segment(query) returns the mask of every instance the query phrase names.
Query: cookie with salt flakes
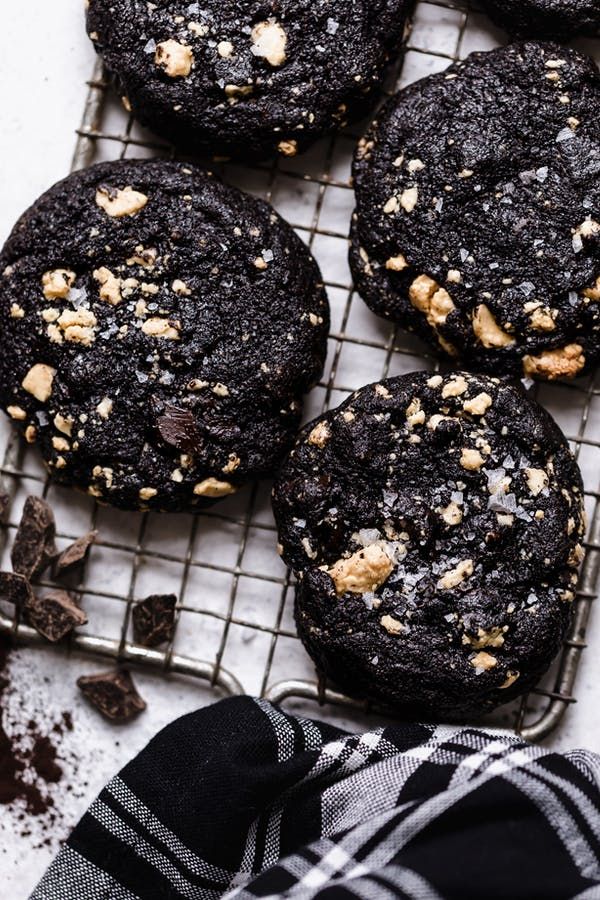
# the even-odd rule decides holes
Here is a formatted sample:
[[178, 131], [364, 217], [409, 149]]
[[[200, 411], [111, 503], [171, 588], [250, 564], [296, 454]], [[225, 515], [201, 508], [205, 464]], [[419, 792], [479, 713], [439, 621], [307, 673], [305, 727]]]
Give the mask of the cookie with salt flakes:
[[209, 0], [200, 4], [179, 0], [149, 4], [143, 0], [91, 0], [87, 15], [88, 33], [116, 81], [127, 107], [146, 125], [173, 142], [210, 155], [261, 157], [278, 153], [287, 157], [294, 156], [323, 134], [363, 116], [373, 104], [388, 61], [399, 51], [411, 0], [242, 0]]
[[406, 714], [452, 719], [477, 716], [530, 689], [549, 666], [567, 630], [585, 529], [581, 475], [563, 434], [548, 413], [518, 389], [490, 376], [461, 373], [443, 375], [420, 372], [369, 385], [306, 427], [282, 467], [275, 486], [273, 502], [282, 556], [297, 574], [296, 617], [300, 637], [320, 670], [348, 693], [384, 704]]
[[354, 166], [356, 205], [352, 228], [351, 264], [358, 290], [372, 310], [423, 337], [441, 353], [479, 370], [544, 379], [572, 378], [592, 369], [600, 356], [600, 78], [596, 64], [586, 56], [558, 45], [530, 42], [474, 54], [446, 70], [407, 87], [390, 100], [357, 148]]
[[267, 204], [231, 188], [196, 167], [167, 161], [125, 161], [102, 164], [73, 174], [44, 194], [18, 222], [0, 255], [0, 404], [29, 442], [37, 444], [55, 480], [84, 489], [99, 501], [130, 509], [185, 510], [209, 504], [232, 493], [252, 479], [272, 471], [293, 440], [300, 420], [303, 395], [320, 376], [325, 356], [329, 316], [327, 300], [318, 267], [294, 231]]
[[513, 36], [564, 40], [581, 33], [596, 35], [600, 28], [600, 0], [482, 0], [482, 6], [496, 23]]

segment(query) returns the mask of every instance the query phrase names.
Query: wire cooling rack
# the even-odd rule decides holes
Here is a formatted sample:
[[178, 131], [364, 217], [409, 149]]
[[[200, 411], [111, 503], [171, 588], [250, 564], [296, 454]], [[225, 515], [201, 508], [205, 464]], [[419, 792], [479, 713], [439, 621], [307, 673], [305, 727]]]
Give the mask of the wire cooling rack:
[[[292, 698], [364, 709], [366, 705], [341, 695], [318, 678], [296, 635], [293, 620], [293, 581], [275, 552], [276, 535], [269, 502], [270, 485], [258, 484], [206, 511], [193, 515], [124, 514], [96, 505], [92, 500], [51, 484], [35, 454], [3, 424], [6, 447], [0, 474], [12, 504], [1, 550], [6, 558], [25, 496], [34, 492], [48, 497], [59, 522], [59, 543], [65, 545], [89, 528], [97, 528], [101, 535], [77, 584], [73, 586], [89, 616], [89, 624], [71, 638], [77, 650], [200, 678], [226, 693], [254, 692], [279, 703]], [[352, 391], [369, 382], [418, 369], [436, 370], [438, 364], [419, 342], [375, 318], [355, 294], [346, 261], [348, 227], [353, 204], [350, 176], [351, 155], [361, 127], [322, 140], [302, 157], [253, 166], [226, 165], [221, 173], [225, 180], [268, 200], [293, 224], [321, 264], [332, 307], [332, 329], [324, 378], [307, 400], [306, 419], [342, 401]], [[551, 411], [567, 435], [584, 474], [589, 530], [571, 627], [555, 665], [539, 688], [495, 714], [489, 722], [510, 727], [530, 740], [542, 739], [557, 725], [574, 699], [573, 689], [600, 566], [600, 439], [600, 391], [593, 376], [567, 385], [537, 386], [532, 393]], [[477, 49], [489, 49], [503, 40], [482, 14], [460, 2], [433, 0], [417, 3], [400, 66], [389, 77], [385, 94], [437, 70]], [[73, 160], [73, 169], [118, 157], [173, 156], [173, 149], [139, 127], [122, 108], [98, 64], [93, 72]], [[155, 592], [175, 592], [178, 598], [175, 637], [165, 650], [150, 650], [134, 645], [131, 634], [131, 609], [135, 600]], [[0, 629], [27, 641], [40, 641], [37, 633], [0, 610]], [[586, 48], [600, 58], [600, 42], [587, 42]]]

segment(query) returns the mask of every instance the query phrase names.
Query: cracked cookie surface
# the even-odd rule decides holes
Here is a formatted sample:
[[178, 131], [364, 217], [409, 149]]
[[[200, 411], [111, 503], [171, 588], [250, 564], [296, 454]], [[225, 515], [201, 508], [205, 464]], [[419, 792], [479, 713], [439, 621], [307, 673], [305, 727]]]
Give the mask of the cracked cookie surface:
[[399, 49], [411, 0], [255, 0], [191, 3], [179, 0], [149, 4], [141, 0], [91, 0], [87, 16], [87, 31], [116, 81], [125, 103], [141, 121], [171, 141], [205, 153], [259, 157], [276, 153], [292, 157], [320, 136], [364, 115], [375, 101], [373, 91], [380, 85], [386, 64]]
[[230, 188], [203, 171], [183, 163], [156, 161], [126, 161], [102, 164], [77, 173], [51, 188], [19, 219], [0, 256], [0, 403], [29, 442], [37, 444], [54, 477], [118, 507], [176, 510], [206, 505], [273, 469], [296, 435], [304, 394], [320, 376], [325, 355], [329, 316], [327, 300], [317, 265], [298, 237], [268, 204]]
[[554, 39], [563, 41], [578, 33], [597, 34], [600, 27], [600, 0], [482, 0], [482, 5], [494, 21], [514, 36]]
[[414, 332], [444, 354], [478, 369], [543, 379], [572, 378], [592, 369], [600, 355], [600, 76], [593, 60], [558, 45], [529, 42], [469, 56], [466, 60], [406, 88], [389, 101], [357, 148], [354, 166], [356, 209], [352, 226], [351, 267], [358, 290], [372, 310]]
[[548, 414], [518, 389], [489, 376], [457, 373], [444, 376], [421, 372], [391, 379], [360, 389], [340, 406], [306, 426], [277, 476], [273, 502], [283, 559], [297, 574], [296, 619], [300, 636], [319, 669], [349, 693], [375, 700], [406, 713], [453, 719], [479, 715], [529, 689], [549, 666], [568, 627], [584, 536], [583, 490], [579, 470], [560, 430]]

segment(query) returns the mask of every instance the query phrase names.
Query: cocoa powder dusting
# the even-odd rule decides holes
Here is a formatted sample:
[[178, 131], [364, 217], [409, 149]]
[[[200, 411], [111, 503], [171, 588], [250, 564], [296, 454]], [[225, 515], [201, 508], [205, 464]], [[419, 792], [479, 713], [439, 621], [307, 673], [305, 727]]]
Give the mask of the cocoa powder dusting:
[[[62, 778], [62, 770], [57, 760], [57, 749], [50, 736], [44, 735], [35, 721], [30, 721], [21, 727], [21, 733], [7, 729], [5, 699], [10, 683], [8, 669], [11, 647], [10, 640], [0, 634], [0, 803], [6, 805], [21, 800], [28, 814], [38, 816], [48, 813], [55, 804], [45, 789], [47, 785], [57, 783]], [[73, 729], [70, 715], [67, 711], [53, 727], [52, 732], [60, 737], [64, 731]]]

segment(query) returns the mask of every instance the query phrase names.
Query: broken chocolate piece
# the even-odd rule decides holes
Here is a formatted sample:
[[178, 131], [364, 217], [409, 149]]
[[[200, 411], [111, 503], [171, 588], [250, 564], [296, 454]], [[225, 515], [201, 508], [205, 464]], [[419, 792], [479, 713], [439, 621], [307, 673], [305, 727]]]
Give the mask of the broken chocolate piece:
[[189, 410], [178, 407], [172, 404], [165, 404], [163, 414], [157, 418], [157, 426], [162, 439], [168, 444], [187, 453], [193, 453], [198, 451], [202, 444], [202, 438], [193, 413]]
[[33, 598], [33, 592], [28, 580], [22, 575], [12, 572], [2, 571], [0, 574], [0, 599], [12, 603], [21, 610], [27, 607]]
[[55, 522], [53, 513], [47, 502], [38, 496], [29, 496], [25, 503], [21, 520], [15, 538], [11, 554], [11, 559], [14, 572], [23, 575], [27, 578], [32, 578], [44, 571], [56, 555], [55, 538]]
[[64, 590], [55, 590], [42, 597], [33, 596], [27, 601], [26, 610], [29, 623], [44, 637], [49, 641], [56, 642], [60, 640], [77, 627], [86, 624], [88, 620], [86, 615], [77, 604], [73, 596]]
[[177, 598], [173, 593], [168, 595], [152, 595], [139, 602], [133, 607], [132, 614], [134, 641], [138, 644], [147, 647], [155, 647], [173, 639], [175, 626], [175, 609]]
[[89, 702], [108, 718], [114, 721], [125, 721], [130, 719], [146, 708], [146, 704], [137, 691], [128, 670], [122, 669], [115, 671], [111, 671], [91, 676], [82, 676], [77, 680], [77, 684]]
[[54, 576], [58, 577], [65, 574], [84, 562], [90, 547], [96, 540], [98, 532], [94, 530], [89, 532], [78, 539], [61, 553], [54, 562]]

